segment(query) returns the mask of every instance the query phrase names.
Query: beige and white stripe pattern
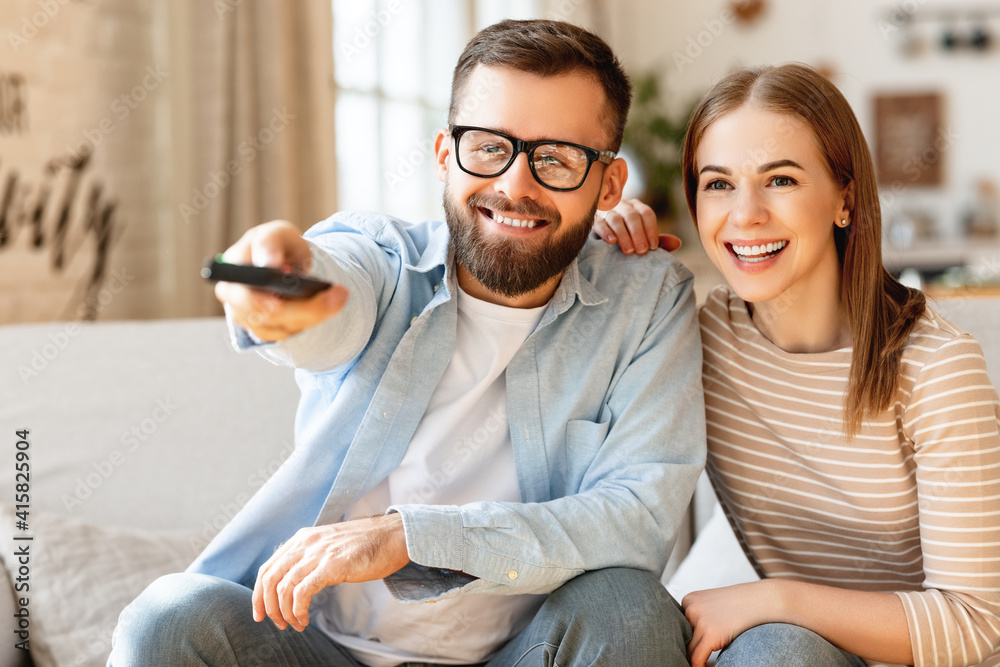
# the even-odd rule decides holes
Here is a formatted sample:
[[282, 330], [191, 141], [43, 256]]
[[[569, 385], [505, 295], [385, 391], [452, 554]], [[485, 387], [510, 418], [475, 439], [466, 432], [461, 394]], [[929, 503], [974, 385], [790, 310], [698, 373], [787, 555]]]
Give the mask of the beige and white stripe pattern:
[[722, 286], [710, 294], [701, 312], [710, 476], [740, 542], [760, 574], [859, 590], [897, 592], [907, 615], [916, 666], [1000, 665], [1000, 406], [977, 341], [928, 309], [905, 347], [895, 404], [865, 425], [852, 441], [842, 434], [843, 403], [851, 357], [850, 348], [816, 354], [789, 354], [770, 343], [754, 326], [744, 302]]

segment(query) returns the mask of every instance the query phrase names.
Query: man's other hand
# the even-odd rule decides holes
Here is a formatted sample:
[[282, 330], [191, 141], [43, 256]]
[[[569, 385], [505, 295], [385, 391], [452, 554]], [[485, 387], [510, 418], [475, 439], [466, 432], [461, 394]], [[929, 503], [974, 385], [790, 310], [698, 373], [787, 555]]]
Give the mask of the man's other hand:
[[254, 621], [261, 622], [268, 616], [281, 631], [290, 626], [301, 632], [309, 623], [309, 607], [313, 596], [326, 587], [346, 582], [359, 582], [383, 579], [409, 563], [402, 520], [398, 512], [386, 515], [300, 529], [292, 538], [280, 546], [269, 560], [259, 569], [252, 596]]
[[[294, 334], [318, 324], [341, 310], [348, 297], [347, 289], [337, 284], [307, 299], [288, 299], [237, 283], [220, 282], [215, 285], [215, 295], [228, 309], [234, 323], [244, 327], [259, 339], [271, 342], [283, 340]], [[308, 272], [312, 260], [309, 246], [295, 226], [286, 221], [273, 221], [250, 229], [223, 254], [224, 261], [232, 263], [288, 269], [303, 273]]]
[[609, 211], [598, 211], [595, 217], [594, 232], [603, 240], [611, 244], [618, 243], [623, 253], [644, 255], [652, 248], [660, 247], [668, 251], [677, 250], [681, 245], [680, 239], [673, 235], [658, 235], [656, 215], [649, 206], [637, 199], [621, 200], [617, 206]]

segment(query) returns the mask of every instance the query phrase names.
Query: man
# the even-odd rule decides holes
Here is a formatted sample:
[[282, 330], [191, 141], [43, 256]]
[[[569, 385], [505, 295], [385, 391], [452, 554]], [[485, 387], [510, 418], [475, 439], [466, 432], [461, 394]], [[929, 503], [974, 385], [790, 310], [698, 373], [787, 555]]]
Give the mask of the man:
[[664, 252], [632, 260], [588, 238], [596, 210], [617, 205], [628, 170], [616, 157], [630, 100], [630, 85], [609, 47], [596, 36], [565, 23], [504, 21], [481, 32], [469, 43], [455, 70], [448, 128], [436, 136], [436, 170], [445, 183], [446, 224], [409, 225], [373, 214], [338, 214], [301, 236], [289, 222], [269, 223], [253, 229], [227, 251], [227, 260], [305, 269], [338, 285], [306, 301], [285, 301], [230, 283], [217, 286], [241, 345], [293, 366], [302, 391], [295, 453], [185, 573], [153, 583], [122, 615], [112, 658], [113, 665], [292, 664], [363, 665], [439, 664], [542, 665], [683, 665], [691, 628], [658, 581], [705, 458], [700, 349], [690, 274]]

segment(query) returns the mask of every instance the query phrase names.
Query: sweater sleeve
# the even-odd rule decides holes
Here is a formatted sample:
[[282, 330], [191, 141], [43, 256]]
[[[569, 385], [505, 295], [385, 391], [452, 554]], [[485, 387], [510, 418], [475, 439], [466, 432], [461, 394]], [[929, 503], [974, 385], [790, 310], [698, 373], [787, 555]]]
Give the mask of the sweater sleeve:
[[906, 613], [916, 667], [1000, 664], [1000, 653], [991, 659], [1000, 644], [1000, 438], [997, 433], [1000, 416], [997, 394], [988, 377], [981, 348], [971, 336], [964, 334], [947, 338], [931, 351], [917, 374], [906, 408], [902, 429], [912, 445], [916, 472], [924, 581], [922, 591], [898, 593]]

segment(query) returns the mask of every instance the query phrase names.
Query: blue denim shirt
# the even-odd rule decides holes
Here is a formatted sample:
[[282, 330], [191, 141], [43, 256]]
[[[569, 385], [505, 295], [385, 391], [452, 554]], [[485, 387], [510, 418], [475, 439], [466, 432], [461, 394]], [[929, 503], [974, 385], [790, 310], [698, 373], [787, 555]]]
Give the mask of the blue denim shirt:
[[[506, 368], [508, 420], [522, 502], [480, 502], [459, 506], [399, 505], [389, 508], [402, 516], [411, 563], [384, 581], [396, 598], [412, 601], [437, 599], [473, 592], [500, 594], [547, 593], [584, 571], [619, 566], [662, 572], [705, 459], [706, 442], [701, 376], [701, 348], [690, 272], [666, 252], [656, 251], [642, 257], [627, 257], [613, 247], [591, 239], [566, 271], [542, 318]], [[295, 366], [302, 397], [296, 419], [296, 451], [188, 569], [251, 585], [261, 564], [301, 527], [340, 521], [351, 505], [398, 466], [454, 349], [457, 317], [456, 281], [444, 223], [410, 224], [375, 214], [340, 213], [313, 227], [305, 236], [313, 245], [314, 273], [345, 285], [351, 294], [344, 312], [275, 346], [258, 346], [269, 358]], [[252, 346], [243, 331], [240, 346]]]

